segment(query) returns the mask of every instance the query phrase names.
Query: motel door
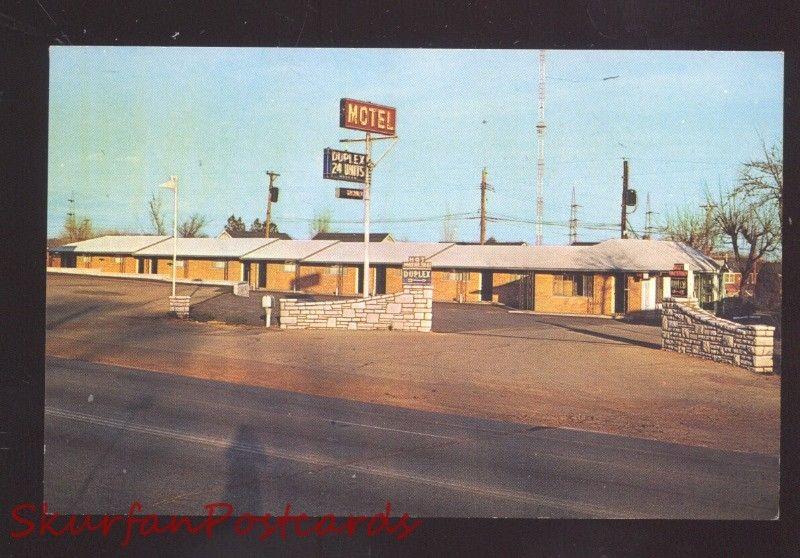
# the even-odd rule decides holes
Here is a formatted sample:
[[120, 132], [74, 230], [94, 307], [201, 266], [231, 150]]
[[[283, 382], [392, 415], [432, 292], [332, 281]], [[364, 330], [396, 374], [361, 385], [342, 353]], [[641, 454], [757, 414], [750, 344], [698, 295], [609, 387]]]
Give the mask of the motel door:
[[264, 289], [266, 288], [267, 262], [258, 262], [258, 279], [257, 288]]
[[614, 274], [614, 313], [625, 313], [627, 310], [628, 302], [627, 298], [628, 294], [627, 285], [627, 278], [626, 274]]
[[641, 282], [641, 298], [642, 296], [641, 305], [642, 310], [652, 310], [656, 308], [656, 304], [657, 298], [656, 294], [657, 286], [655, 277], [652, 276], [647, 279], [643, 279]]
[[534, 310], [534, 273], [524, 273], [519, 275], [518, 288], [519, 289], [517, 298], [519, 309], [526, 310]]
[[380, 295], [382, 294], [386, 294], [386, 266], [376, 266], [375, 271], [375, 290], [374, 294]]
[[493, 289], [493, 272], [490, 270], [482, 270], [481, 273], [481, 301], [492, 301]]

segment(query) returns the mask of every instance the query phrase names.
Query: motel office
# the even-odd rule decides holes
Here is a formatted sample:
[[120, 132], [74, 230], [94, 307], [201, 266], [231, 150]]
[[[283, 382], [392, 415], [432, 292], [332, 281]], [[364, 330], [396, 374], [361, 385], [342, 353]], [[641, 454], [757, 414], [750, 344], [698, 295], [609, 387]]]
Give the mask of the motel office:
[[[399, 242], [370, 242], [370, 264], [369, 290], [375, 294], [401, 292], [401, 265], [412, 256], [424, 256], [431, 261], [434, 300], [457, 302], [497, 302], [515, 308], [551, 313], [606, 315], [655, 310], [665, 297], [685, 292], [709, 306], [721, 297], [719, 264], [697, 251], [674, 241], [616, 239], [585, 246], [467, 245], [448, 243]], [[356, 297], [362, 290], [363, 243], [328, 240], [291, 240], [268, 238], [178, 238], [176, 275], [181, 279], [247, 281], [253, 289]], [[143, 236], [106, 236], [50, 249], [49, 264], [53, 267], [79, 267], [107, 272], [171, 276], [173, 243], [171, 237]], [[674, 277], [676, 264], [685, 270], [681, 277]]]

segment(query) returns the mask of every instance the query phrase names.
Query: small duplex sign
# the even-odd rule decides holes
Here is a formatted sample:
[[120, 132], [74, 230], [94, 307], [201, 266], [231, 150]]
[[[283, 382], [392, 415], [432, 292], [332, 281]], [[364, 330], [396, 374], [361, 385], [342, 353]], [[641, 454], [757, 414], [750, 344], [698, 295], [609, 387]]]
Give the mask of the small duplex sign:
[[342, 98], [340, 104], [340, 127], [392, 136], [396, 134], [396, 108], [350, 99]]
[[427, 286], [431, 285], [431, 262], [422, 256], [411, 256], [408, 261], [403, 264], [402, 269], [402, 285], [422, 285]]
[[324, 149], [323, 170], [323, 178], [337, 180], [361, 183], [366, 183], [366, 154], [355, 153], [328, 148]]

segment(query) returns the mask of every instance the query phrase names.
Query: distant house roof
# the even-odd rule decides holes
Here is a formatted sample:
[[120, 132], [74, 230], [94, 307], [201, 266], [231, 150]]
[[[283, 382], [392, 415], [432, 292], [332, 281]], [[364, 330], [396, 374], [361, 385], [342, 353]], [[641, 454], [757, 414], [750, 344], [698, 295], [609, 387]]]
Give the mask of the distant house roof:
[[[369, 257], [371, 264], [384, 265], [399, 265], [407, 261], [410, 256], [419, 256], [430, 257], [454, 245], [447, 243], [400, 242], [370, 242], [369, 247]], [[359, 264], [363, 262], [364, 256], [364, 242], [339, 242], [331, 246], [315, 253], [303, 260], [311, 263], [315, 262], [337, 264]]]
[[[507, 245], [514, 246], [527, 245], [526, 241], [498, 241], [490, 237], [483, 245]], [[480, 242], [464, 241], [458, 241], [453, 244], [462, 245], [480, 245]]]
[[[335, 240], [343, 242], [363, 242], [364, 238], [364, 233], [351, 233], [329, 232], [319, 232], [311, 239], [316, 240]], [[370, 242], [392, 242], [394, 240], [389, 233], [370, 233], [369, 238]]]
[[[264, 233], [259, 231], [246, 231], [234, 232], [232, 233], [224, 229], [217, 238], [265, 238]], [[280, 231], [277, 235], [271, 235], [270, 238], [276, 238], [286, 240], [291, 240], [291, 236]]]
[[241, 258], [244, 260], [294, 261], [303, 259], [332, 245], [338, 243], [338, 241], [323, 240], [278, 240], [255, 250]]
[[170, 237], [165, 236], [143, 235], [108, 235], [95, 238], [63, 245], [51, 249], [52, 252], [59, 253], [66, 253], [71, 252], [91, 254], [128, 254], [158, 243]]
[[47, 241], [47, 250], [49, 250], [62, 246], [67, 243], [66, 241], [60, 238], [48, 238]]
[[[261, 247], [279, 240], [275, 238], [260, 238], [177, 238], [177, 256], [183, 258], [239, 258]], [[163, 257], [173, 256], [173, 241], [170, 236], [166, 240], [138, 251], [134, 254], [138, 256]]]

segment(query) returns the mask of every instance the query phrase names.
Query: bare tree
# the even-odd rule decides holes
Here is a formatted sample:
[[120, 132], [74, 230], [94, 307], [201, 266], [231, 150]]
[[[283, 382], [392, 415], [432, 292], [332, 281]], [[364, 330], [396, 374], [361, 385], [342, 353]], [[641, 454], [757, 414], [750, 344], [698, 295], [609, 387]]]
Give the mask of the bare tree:
[[73, 242], [85, 240], [94, 236], [92, 222], [88, 217], [78, 220], [74, 213], [70, 212], [67, 217], [64, 224], [64, 230], [61, 236], [68, 242]]
[[154, 194], [148, 202], [150, 218], [157, 235], [166, 235], [166, 230], [162, 209], [163, 201], [161, 197]]
[[178, 225], [178, 236], [188, 238], [197, 237], [205, 237], [206, 235], [202, 234], [202, 230], [206, 223], [206, 218], [198, 214], [192, 214], [189, 219]]
[[739, 182], [734, 191], [735, 193], [767, 205], [773, 204], [782, 216], [783, 188], [783, 174], [782, 143], [774, 144], [768, 149], [762, 139], [763, 160], [751, 160], [743, 164], [739, 178]]
[[706, 254], [710, 254], [716, 251], [720, 246], [722, 238], [722, 232], [712, 214], [708, 213], [704, 214], [685, 207], [668, 216], [663, 228], [663, 234], [664, 238], [686, 244]]
[[312, 237], [318, 233], [330, 232], [331, 227], [332, 217], [330, 210], [326, 209], [315, 216], [309, 226], [309, 230]]
[[753, 198], [737, 188], [727, 194], [722, 193], [717, 200], [708, 200], [716, 204], [713, 214], [715, 223], [723, 234], [725, 243], [730, 246], [741, 276], [739, 290], [741, 299], [745, 296], [743, 288], [758, 262], [778, 251], [781, 245], [780, 221], [775, 204], [768, 204]]

